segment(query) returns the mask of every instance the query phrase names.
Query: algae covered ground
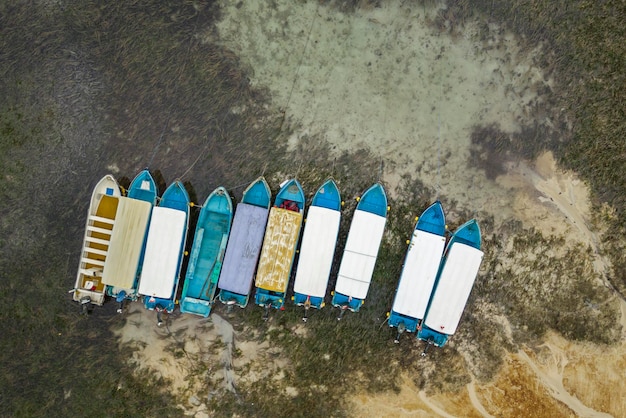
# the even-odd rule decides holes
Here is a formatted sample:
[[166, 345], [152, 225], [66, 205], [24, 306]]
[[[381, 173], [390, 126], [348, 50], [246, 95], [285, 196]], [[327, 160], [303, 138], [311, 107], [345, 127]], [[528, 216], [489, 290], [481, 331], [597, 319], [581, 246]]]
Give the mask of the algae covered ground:
[[[626, 293], [626, 213], [624, 94], [626, 85], [625, 8], [623, 2], [545, 1], [415, 1], [410, 12], [386, 1], [316, 1], [257, 3], [146, 0], [121, 2], [16, 1], [0, 4], [0, 315], [0, 416], [180, 416], [185, 411], [203, 416], [348, 416], [359, 413], [395, 415], [393, 401], [407, 410], [407, 400], [415, 399], [416, 411], [445, 411], [462, 416], [465, 404], [493, 415], [525, 416], [534, 401], [552, 416], [589, 412], [625, 415], [626, 407], [612, 391], [620, 379], [606, 370], [624, 364], [624, 338], [619, 307]], [[158, 368], [139, 368], [128, 360], [135, 351], [141, 360], [142, 346], [120, 349], [119, 330], [139, 322], [136, 315], [118, 316], [112, 303], [83, 316], [67, 292], [73, 287], [90, 190], [101, 176], [111, 171], [122, 185], [147, 166], [163, 186], [181, 178], [196, 203], [221, 184], [239, 201], [244, 186], [263, 173], [275, 190], [284, 178], [297, 175], [309, 197], [325, 178], [334, 176], [346, 201], [339, 242], [344, 244], [356, 196], [376, 181], [383, 181], [390, 193], [390, 217], [366, 307], [338, 323], [331, 308], [316, 312], [304, 328], [300, 310], [289, 306], [265, 324], [255, 306], [232, 313], [217, 309], [235, 332], [235, 345], [222, 334], [211, 341], [204, 356], [195, 357], [184, 340], [185, 321], [159, 334], [166, 343], [162, 357], [195, 359], [180, 390], [173, 391], [170, 377]], [[405, 83], [391, 93], [355, 76], [362, 73], [373, 84], [373, 68], [392, 61], [390, 83], [413, 71], [394, 47], [428, 42], [447, 49], [420, 58], [445, 71], [455, 47], [471, 40], [485, 46], [471, 56], [506, 53], [510, 39], [516, 39], [515, 51], [536, 51], [534, 64], [546, 77], [522, 92], [519, 83], [501, 94], [542, 99], [486, 114], [457, 135], [468, 147], [463, 162], [469, 174], [462, 179], [444, 164], [456, 157], [453, 146], [437, 148], [438, 131], [453, 131], [431, 111], [431, 164], [419, 162], [402, 138], [420, 134], [401, 127], [411, 115], [401, 108]], [[415, 216], [435, 199], [443, 200], [451, 230], [473, 216], [481, 223], [485, 258], [461, 325], [448, 347], [420, 356], [424, 347], [411, 337], [393, 345], [393, 333], [385, 324]], [[507, 202], [490, 193], [493, 205], [478, 206], [453, 187], [474, 191], [490, 183], [525, 190]], [[367, 50], [358, 42], [361, 33], [412, 33], [411, 25], [423, 25], [434, 38], [387, 38], [383, 47]], [[556, 226], [554, 212], [541, 212], [544, 223], [530, 224], [517, 203], [529, 204], [529, 197], [555, 207], [567, 227]], [[226, 390], [214, 364], [230, 343], [237, 390]], [[360, 111], [389, 108], [351, 130], [336, 124], [334, 102], [347, 104], [345, 124], [359, 125]], [[364, 66], [318, 80], [328, 61], [338, 69], [336, 53]], [[589, 217], [574, 225], [581, 200], [573, 199], [579, 183], [591, 189]], [[518, 130], [491, 121], [509, 112], [526, 115]], [[456, 106], [453, 93], [464, 83], [438, 83], [435, 92], [446, 90], [446, 107]], [[580, 176], [573, 180], [546, 164], [548, 154]], [[247, 31], [255, 16], [267, 16], [266, 32]], [[415, 22], [385, 18], [415, 12]], [[501, 399], [499, 394], [517, 387], [532, 388]], [[333, 39], [352, 42], [345, 49], [332, 43]], [[324, 23], [341, 31], [326, 36]], [[210, 324], [221, 333], [226, 325], [216, 320]], [[274, 372], [270, 377], [258, 368], [264, 364]], [[250, 48], [251, 33], [260, 45]], [[591, 395], [589, 381], [600, 388]]]

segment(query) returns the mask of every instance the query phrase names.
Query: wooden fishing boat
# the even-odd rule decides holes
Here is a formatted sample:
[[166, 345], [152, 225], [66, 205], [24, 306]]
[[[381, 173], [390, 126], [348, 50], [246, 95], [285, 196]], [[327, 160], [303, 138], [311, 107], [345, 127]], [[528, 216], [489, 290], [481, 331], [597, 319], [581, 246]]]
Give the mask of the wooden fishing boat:
[[[190, 199], [181, 181], [176, 181], [169, 186], [164, 193], [158, 205], [153, 208], [146, 243], [145, 254], [140, 279], [138, 293], [144, 296], [144, 306], [150, 310], [156, 310], [158, 314], [163, 311], [170, 313], [174, 311], [181, 267], [183, 258], [188, 227]], [[161, 319], [158, 315], [158, 324], [161, 325]]]
[[395, 342], [399, 342], [399, 336], [405, 331], [414, 333], [423, 319], [429, 302], [445, 246], [446, 240], [445, 236], [446, 228], [444, 212], [441, 203], [437, 201], [428, 207], [417, 220], [406, 255], [388, 322], [390, 327], [397, 327], [398, 333]]
[[133, 301], [137, 299], [138, 280], [142, 266], [148, 227], [152, 211], [157, 199], [157, 188], [153, 178], [148, 170], [143, 170], [132, 181], [128, 190], [127, 197], [121, 197], [118, 207], [118, 212], [112, 233], [108, 261], [104, 269], [102, 280], [106, 285], [106, 292], [108, 296], [114, 297], [119, 304], [118, 312], [122, 311], [124, 302], [128, 300]]
[[237, 305], [243, 308], [247, 305], [261, 249], [269, 212], [271, 200], [271, 191], [264, 177], [259, 177], [244, 190], [241, 202], [237, 204], [229, 239], [227, 244], [218, 284], [220, 301], [229, 306]]
[[484, 253], [480, 250], [481, 244], [481, 234], [479, 226], [476, 220], [470, 220], [461, 226], [455, 231], [446, 247], [444, 255], [440, 266], [432, 295], [421, 327], [418, 332], [417, 337], [422, 340], [440, 347], [446, 343], [449, 336], [453, 335], [456, 330], [480, 267]]
[[118, 183], [112, 175], [105, 175], [96, 185], [93, 190], [89, 207], [86, 222], [82, 249], [73, 295], [74, 300], [80, 302], [85, 309], [91, 304], [102, 305], [105, 299], [105, 285], [102, 281], [103, 272], [108, 256], [111, 237], [121, 193]]
[[283, 307], [288, 284], [299, 238], [300, 230], [303, 218], [303, 212], [305, 201], [304, 193], [297, 180], [292, 179], [282, 184], [270, 212], [256, 275], [255, 284], [256, 288], [255, 303], [266, 308], [265, 319], [271, 307], [278, 309]]
[[324, 300], [334, 257], [340, 223], [342, 204], [339, 191], [335, 182], [330, 178], [316, 192], [308, 209], [297, 266], [294, 284], [294, 295], [293, 299], [296, 305], [305, 307], [304, 321], [306, 321], [308, 308], [320, 309], [324, 304]]
[[207, 317], [211, 311], [229, 235], [233, 213], [232, 201], [225, 187], [218, 187], [206, 199], [201, 209], [195, 231], [194, 239], [186, 273], [180, 304], [181, 313], [190, 313]]
[[340, 266], [332, 301], [332, 305], [341, 309], [339, 320], [344, 312], [349, 309], [354, 312], [358, 311], [366, 298], [376, 262], [379, 249], [382, 239], [386, 222], [387, 210], [387, 198], [383, 187], [380, 183], [376, 183], [367, 190], [359, 200], [352, 220]]

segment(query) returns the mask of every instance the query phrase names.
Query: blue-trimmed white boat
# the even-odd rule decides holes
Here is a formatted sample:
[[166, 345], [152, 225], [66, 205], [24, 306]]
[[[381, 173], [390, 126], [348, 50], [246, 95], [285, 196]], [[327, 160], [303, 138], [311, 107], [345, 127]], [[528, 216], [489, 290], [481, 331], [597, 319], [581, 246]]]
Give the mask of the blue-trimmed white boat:
[[274, 206], [271, 208], [265, 234], [255, 280], [256, 291], [254, 303], [265, 308], [264, 320], [268, 318], [270, 308], [279, 309], [283, 307], [300, 233], [300, 229], [302, 224], [305, 201], [304, 193], [300, 184], [295, 178], [283, 183], [275, 199]]
[[150, 217], [157, 200], [157, 188], [153, 178], [148, 170], [142, 170], [132, 181], [127, 193], [127, 197], [121, 197], [118, 208], [118, 215], [112, 232], [110, 254], [110, 261], [105, 267], [102, 280], [106, 285], [106, 291], [107, 295], [115, 298], [119, 305], [118, 312], [122, 312], [125, 301], [135, 301], [138, 297], [138, 288], [145, 248]]
[[388, 322], [390, 327], [397, 327], [398, 333], [395, 342], [399, 342], [399, 337], [404, 331], [415, 332], [423, 319], [426, 311], [435, 281], [445, 246], [446, 240], [445, 236], [446, 228], [444, 211], [440, 202], [436, 201], [427, 208], [417, 220], [406, 255]]
[[342, 203], [339, 191], [336, 184], [332, 179], [328, 179], [316, 192], [308, 209], [302, 240], [294, 283], [294, 295], [293, 299], [296, 305], [305, 307], [303, 320], [306, 321], [308, 308], [314, 308], [319, 309], [324, 306], [324, 299], [333, 262], [339, 229]]
[[148, 310], [157, 310], [158, 326], [162, 323], [160, 314], [163, 310], [169, 313], [174, 311], [176, 303], [176, 298], [188, 227], [190, 202], [188, 194], [183, 185], [179, 180], [169, 186], [164, 193], [158, 205], [153, 208], [147, 239], [145, 254], [139, 285], [139, 294], [144, 296], [144, 305]]
[[341, 262], [332, 300], [332, 305], [341, 309], [339, 320], [347, 309], [357, 312], [363, 304], [368, 292], [377, 258], [385, 227], [388, 208], [385, 190], [380, 183], [376, 183], [367, 190], [360, 198], [353, 217]]
[[95, 186], [92, 193], [86, 221], [83, 243], [75, 285], [72, 291], [74, 300], [81, 304], [82, 310], [86, 313], [91, 304], [102, 305], [105, 299], [105, 285], [102, 281], [103, 270], [107, 262], [113, 227], [115, 223], [121, 190], [113, 175], [105, 175]]
[[259, 177], [244, 190], [241, 202], [237, 204], [230, 234], [225, 252], [224, 259], [218, 283], [219, 292], [218, 299], [229, 307], [236, 305], [244, 308], [248, 303], [255, 272], [260, 254], [271, 203], [271, 191], [264, 177]]
[[206, 199], [201, 209], [197, 223], [180, 302], [180, 310], [184, 313], [190, 313], [206, 317], [210, 314], [215, 295], [230, 231], [233, 212], [232, 201], [225, 187], [218, 187]]
[[481, 234], [479, 226], [476, 220], [470, 220], [461, 226], [455, 231], [446, 247], [445, 252], [438, 273], [435, 285], [423, 323], [417, 334], [419, 339], [440, 347], [446, 343], [449, 337], [455, 333], [481, 264], [484, 253], [480, 250], [481, 244]]

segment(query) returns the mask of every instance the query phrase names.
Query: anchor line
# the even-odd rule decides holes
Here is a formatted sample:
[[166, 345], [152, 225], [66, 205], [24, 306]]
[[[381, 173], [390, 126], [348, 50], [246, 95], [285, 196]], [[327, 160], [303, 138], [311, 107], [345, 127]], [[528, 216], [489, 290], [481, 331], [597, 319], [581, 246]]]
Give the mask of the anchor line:
[[318, 14], [319, 8], [319, 3], [318, 3], [313, 17], [311, 21], [304, 47], [298, 63], [290, 91], [285, 105], [282, 112], [282, 116], [279, 128], [279, 135], [282, 130], [286, 117], [287, 111], [289, 107], [295, 87], [297, 83], [299, 75], [303, 62], [307, 48], [309, 44], [312, 31], [315, 22]]
[[[197, 14], [192, 33], [190, 38], [182, 65], [179, 71], [178, 78], [180, 80], [184, 72], [189, 61], [190, 52], [194, 38], [196, 33], [200, 15], [201, 13], [200, 9]], [[154, 148], [153, 147], [153, 152], [148, 165], [147, 166], [148, 169], [151, 166], [157, 153], [158, 149], [163, 141], [165, 132], [169, 124], [171, 117], [171, 111], [173, 107], [173, 103], [171, 103], [168, 108], [164, 125], [158, 140]], [[174, 95], [179, 90], [180, 83], [176, 83], [174, 91]], [[192, 164], [192, 168], [195, 163]]]

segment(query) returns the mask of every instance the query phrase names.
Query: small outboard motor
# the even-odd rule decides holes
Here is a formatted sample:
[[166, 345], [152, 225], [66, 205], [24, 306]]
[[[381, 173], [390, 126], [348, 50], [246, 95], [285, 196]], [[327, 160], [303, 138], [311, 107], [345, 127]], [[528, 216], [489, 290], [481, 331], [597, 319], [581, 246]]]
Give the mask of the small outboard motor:
[[163, 324], [162, 313], [165, 309], [161, 304], [157, 304], [155, 307], [155, 309], [157, 316], [157, 326], [159, 326], [159, 327]]
[[91, 300], [90, 296], [84, 296], [79, 299], [80, 306], [80, 313], [86, 315], [90, 313], [93, 309], [93, 305], [91, 304]]
[[397, 335], [395, 339], [394, 338], [394, 343], [398, 344], [399, 342], [400, 336], [405, 332], [406, 328], [405, 324], [404, 322], [400, 322], [397, 327]]
[[263, 320], [266, 321], [269, 319], [269, 315], [272, 304], [271, 301], [270, 303], [266, 303], [264, 306], [265, 312], [264, 310]]

